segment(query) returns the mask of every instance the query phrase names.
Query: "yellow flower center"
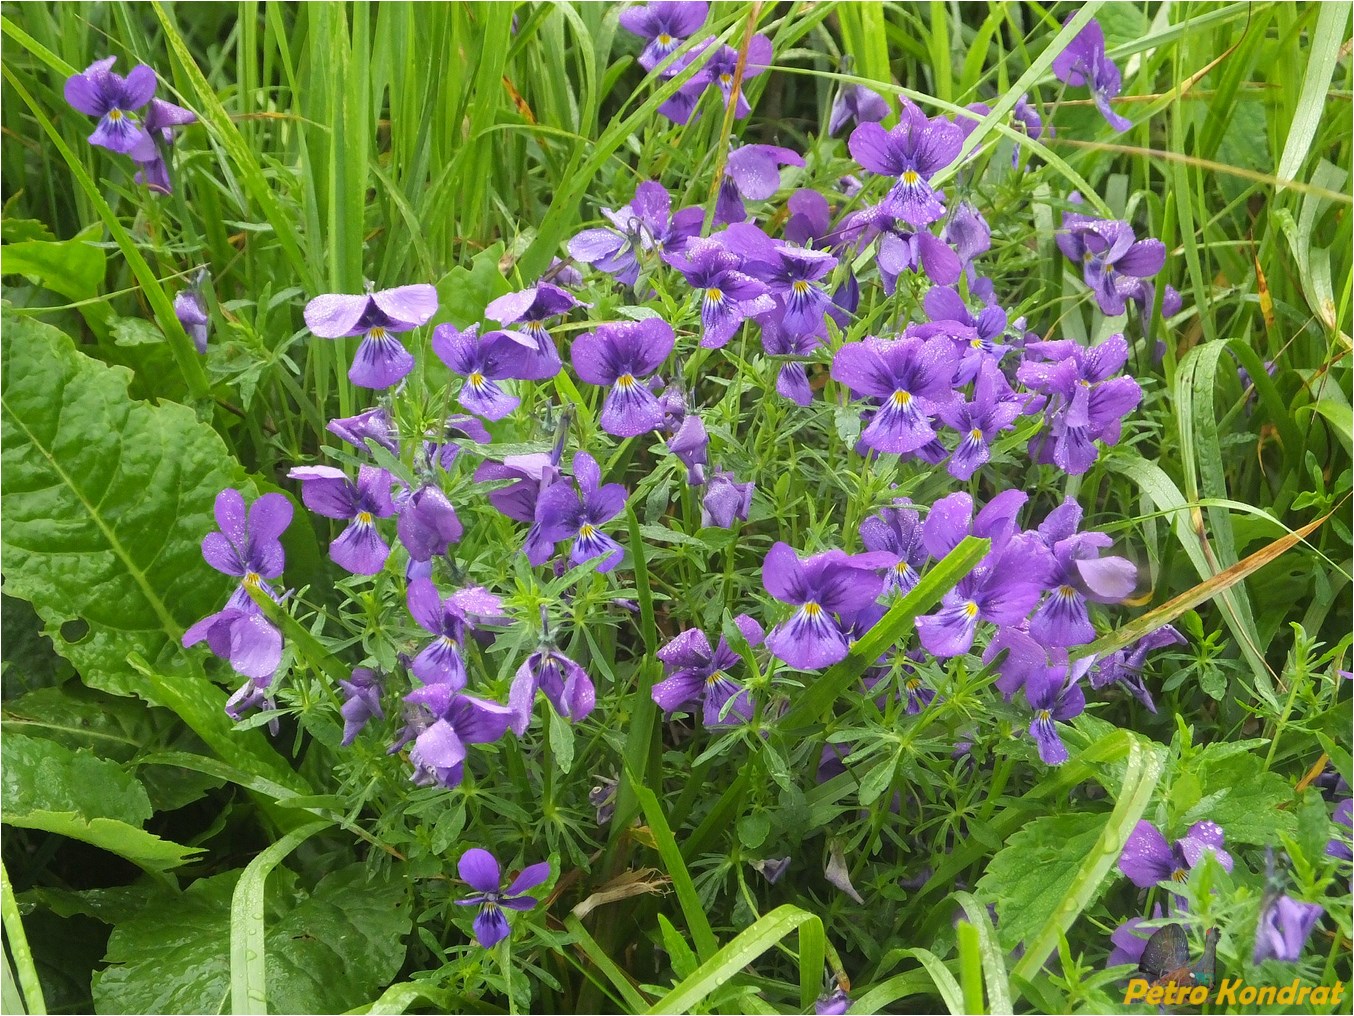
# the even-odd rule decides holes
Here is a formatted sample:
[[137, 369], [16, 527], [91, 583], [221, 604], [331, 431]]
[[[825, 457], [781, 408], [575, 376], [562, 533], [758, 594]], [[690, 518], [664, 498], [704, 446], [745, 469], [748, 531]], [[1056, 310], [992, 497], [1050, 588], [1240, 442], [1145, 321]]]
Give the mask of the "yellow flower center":
[[910, 392], [903, 390], [896, 390], [892, 395], [890, 401], [895, 408], [906, 408], [911, 402], [913, 398]]
[[716, 670], [709, 675], [706, 680], [707, 685], [713, 686], [721, 680], [723, 679], [724, 675], [722, 671]]
[[979, 609], [975, 601], [967, 601], [963, 606], [964, 615], [969, 618], [973, 618], [977, 616]]
[[823, 611], [822, 607], [817, 603], [813, 601], [809, 601], [802, 605], [802, 611], [807, 618], [811, 619], [815, 619], [822, 615]]
[[123, 111], [115, 107], [108, 112], [107, 116], [109, 120], [116, 123], [120, 121], [124, 116]]
[[914, 170], [908, 169], [902, 175], [902, 181], [909, 186], [916, 186], [920, 181], [920, 175]]
[[719, 79], [721, 84], [726, 87], [730, 87], [732, 85], [733, 75], [728, 72], [721, 74]]
[[1037, 719], [1044, 722], [1051, 722], [1051, 714], [1049, 709], [1040, 709], [1037, 714]]
[[705, 295], [705, 300], [714, 303], [718, 303], [722, 301], [723, 297], [722, 290], [712, 287], [706, 290]]
[[439, 644], [444, 648], [452, 648], [455, 644], [453, 640], [447, 635], [441, 635], [438, 640]]
[[981, 429], [974, 427], [969, 433], [970, 438], [975, 441], [982, 441], [983, 435]]
[[970, 341], [971, 348], [978, 349], [982, 349], [982, 341], [980, 338], [976, 338]]
[[906, 681], [905, 688], [911, 691], [915, 691], [922, 686], [922, 682], [920, 678], [915, 677]]
[[1058, 588], [1057, 592], [1059, 596], [1065, 599], [1070, 599], [1076, 596], [1076, 590], [1069, 585], [1063, 584]]
[[900, 576], [905, 576], [909, 574], [910, 570], [910, 566], [908, 562], [904, 561], [899, 561], [894, 567], [894, 571]]
[[798, 280], [793, 283], [791, 288], [794, 293], [799, 296], [804, 296], [808, 294], [811, 288], [808, 282], [803, 280]]
[[262, 585], [262, 576], [255, 572], [249, 572], [242, 578], [243, 585], [254, 588], [260, 588]]
[[632, 374], [627, 373], [621, 375], [617, 378], [616, 385], [623, 390], [628, 390], [635, 385], [635, 379]]
[[386, 338], [387, 334], [385, 327], [377, 326], [370, 329], [368, 333], [368, 337], [379, 340]]
[[671, 45], [674, 40], [672, 36], [665, 32], [659, 34], [657, 37], [657, 41], [660, 45], [665, 47]]
[[358, 522], [363, 525], [371, 525], [373, 521], [373, 515], [369, 512], [359, 511], [356, 518]]
[[595, 526], [585, 523], [579, 528], [579, 536], [583, 538], [590, 538], [595, 532]]
[[528, 333], [534, 336], [539, 334], [545, 331], [545, 327], [543, 322], [538, 320], [526, 321], [523, 326]]
[[1187, 869], [1177, 868], [1172, 871], [1171, 880], [1178, 883], [1182, 883], [1188, 880], [1188, 873]]
[[484, 383], [485, 379], [482, 373], [475, 371], [469, 375], [468, 380], [469, 384], [473, 387], [478, 388]]

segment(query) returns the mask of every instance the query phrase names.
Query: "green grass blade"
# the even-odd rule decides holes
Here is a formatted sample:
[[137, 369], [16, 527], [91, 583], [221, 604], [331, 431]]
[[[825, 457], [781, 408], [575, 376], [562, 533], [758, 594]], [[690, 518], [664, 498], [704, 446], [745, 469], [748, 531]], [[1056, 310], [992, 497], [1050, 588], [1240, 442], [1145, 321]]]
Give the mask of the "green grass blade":
[[9, 877], [4, 865], [0, 863], [0, 921], [3, 925], [8, 952], [13, 961], [15, 978], [23, 996], [23, 1011], [33, 1014], [45, 1014], [47, 1010], [42, 989]]
[[644, 786], [636, 785], [634, 791], [656, 843], [694, 942], [697, 954], [704, 961], [710, 960], [718, 948], [718, 943], [662, 808], [653, 792]]
[[634, 1013], [645, 1010], [650, 1005], [634, 986], [626, 975], [602, 949], [583, 926], [578, 917], [571, 914], [565, 918], [564, 925], [575, 937], [578, 945], [584, 953], [622, 997], [627, 1008]]
[[231, 906], [231, 1011], [237, 1016], [267, 1013], [266, 970], [266, 957], [264, 929], [264, 895], [267, 876], [288, 854], [312, 835], [330, 826], [328, 821], [309, 824], [293, 831], [272, 844], [256, 856], [246, 868], [233, 892]]
[[1328, 3], [1319, 5], [1317, 24], [1312, 35], [1309, 60], [1296, 111], [1291, 123], [1276, 175], [1283, 180], [1296, 179], [1310, 150], [1328, 104], [1328, 93], [1340, 52], [1346, 40], [1345, 27], [1351, 14], [1348, 4]]
[[[815, 927], [818, 935], [822, 935], [822, 923], [819, 917], [792, 905], [785, 904], [764, 915], [711, 956], [646, 1012], [651, 1014], [688, 1012], [711, 993], [736, 975], [746, 966], [796, 929], [801, 929], [801, 984], [806, 980], [806, 955], [810, 950], [803, 946], [804, 926]], [[818, 966], [812, 972], [815, 989], [821, 978], [821, 951], [818, 952]]]
[[937, 990], [948, 1012], [955, 1016], [960, 1016], [967, 1012], [962, 988], [954, 976], [941, 960], [931, 951], [921, 948], [905, 949], [902, 954], [919, 960]]
[[1013, 1012], [1009, 989], [1009, 982], [1004, 957], [998, 945], [991, 919], [985, 907], [968, 892], [955, 892], [954, 897], [964, 910], [969, 924], [977, 933], [977, 944], [987, 988], [988, 1011], [996, 1016], [1009, 1016]]

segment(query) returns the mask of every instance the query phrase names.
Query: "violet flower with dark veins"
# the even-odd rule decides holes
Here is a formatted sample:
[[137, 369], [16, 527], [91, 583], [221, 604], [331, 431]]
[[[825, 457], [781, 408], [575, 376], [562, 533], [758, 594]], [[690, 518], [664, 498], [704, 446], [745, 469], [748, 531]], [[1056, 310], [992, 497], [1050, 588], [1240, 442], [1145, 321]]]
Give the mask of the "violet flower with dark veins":
[[679, 47], [684, 40], [697, 32], [704, 24], [708, 15], [708, 4], [700, 0], [688, 0], [684, 2], [671, 2], [667, 0], [658, 0], [647, 4], [629, 7], [620, 13], [619, 22], [622, 28], [646, 40], [646, 44], [637, 61], [645, 71], [651, 71]]
[[549, 862], [541, 862], [525, 868], [507, 888], [503, 888], [499, 863], [488, 851], [481, 848], [471, 848], [462, 855], [458, 863], [458, 874], [476, 893], [462, 900], [454, 901], [459, 905], [480, 907], [479, 912], [473, 920], [473, 929], [480, 947], [491, 949], [510, 934], [510, 928], [502, 910], [529, 911], [539, 903], [535, 898], [524, 894], [550, 878], [551, 868]]
[[468, 745], [496, 741], [506, 733], [511, 719], [511, 710], [498, 703], [462, 694], [448, 684], [434, 683], [415, 689], [405, 696], [405, 702], [416, 708], [405, 734], [397, 745], [414, 740], [410, 760], [414, 770], [412, 780], [417, 786], [438, 785], [451, 789], [461, 782]]
[[365, 667], [354, 668], [348, 681], [338, 681], [344, 697], [340, 712], [345, 724], [341, 746], [350, 746], [371, 718], [385, 719], [380, 698], [381, 687], [380, 676], [377, 672]]
[[1223, 848], [1224, 832], [1216, 823], [1205, 821], [1195, 823], [1184, 837], [1171, 846], [1162, 834], [1149, 822], [1139, 821], [1124, 846], [1118, 865], [1122, 873], [1139, 888], [1153, 888], [1163, 882], [1186, 882], [1190, 870], [1198, 865], [1206, 854], [1211, 854], [1228, 873], [1234, 868], [1231, 856]]
[[134, 112], [150, 102], [157, 86], [157, 78], [153, 69], [143, 63], [136, 66], [124, 77], [110, 70], [117, 58], [111, 56], [92, 63], [84, 72], [70, 76], [65, 82], [64, 93], [67, 102], [79, 112], [100, 118], [96, 128], [88, 139], [89, 143], [126, 155], [136, 149], [147, 136]]
[[598, 325], [595, 331], [577, 336], [571, 348], [571, 360], [580, 379], [592, 384], [610, 386], [599, 420], [604, 431], [615, 436], [632, 437], [659, 429], [663, 422], [662, 406], [644, 382], [671, 353], [675, 340], [671, 326], [660, 318], [654, 317], [636, 321], [613, 322]]
[[1096, 219], [1076, 212], [1065, 212], [1055, 239], [1061, 251], [1070, 259], [1082, 265], [1084, 281], [1095, 295], [1100, 309], [1109, 316], [1125, 313], [1127, 299], [1140, 295], [1143, 282], [1160, 272], [1164, 265], [1167, 251], [1164, 244], [1155, 238], [1137, 241], [1133, 228], [1125, 221]]
[[542, 538], [555, 543], [564, 539], [574, 539], [569, 559], [574, 566], [601, 557], [596, 570], [603, 572], [612, 570], [622, 561], [624, 550], [616, 541], [601, 531], [600, 527], [621, 513], [625, 509], [626, 491], [620, 484], [601, 484], [601, 471], [595, 459], [587, 452], [577, 451], [573, 460], [573, 472], [579, 489], [568, 483], [557, 483], [542, 493], [537, 503], [536, 519], [541, 528]]
[[829, 113], [828, 134], [835, 135], [853, 119], [857, 124], [872, 123], [879, 123], [889, 115], [890, 109], [888, 102], [880, 95], [869, 88], [862, 85], [851, 84], [842, 86], [835, 96]]
[[1101, 557], [1099, 552], [1114, 543], [1108, 535], [1100, 532], [1076, 532], [1082, 517], [1081, 505], [1069, 496], [1061, 506], [1053, 510], [1039, 527], [1039, 537], [1052, 554], [1053, 567], [1049, 577], [1049, 595], [1030, 618], [1029, 631], [1032, 637], [1047, 646], [1066, 647], [1088, 644], [1095, 639], [1095, 630], [1089, 619], [1087, 599], [1106, 603], [1117, 603], [1132, 594], [1137, 582], [1137, 567], [1125, 558], [1115, 556]]
[[1288, 963], [1297, 963], [1312, 931], [1324, 912], [1323, 905], [1295, 900], [1285, 894], [1280, 894], [1263, 907], [1257, 927], [1252, 962], [1257, 965], [1269, 958]]
[[[697, 628], [681, 632], [656, 653], [665, 666], [665, 679], [652, 686], [652, 699], [666, 713], [701, 709], [703, 724], [709, 728], [751, 721], [754, 707], [747, 690], [728, 676], [730, 671], [742, 661], [722, 635], [713, 651], [705, 634]], [[741, 613], [733, 621], [751, 647], [759, 646], [764, 638], [763, 628], [752, 618]]]
[[864, 546], [870, 551], [892, 554], [896, 560], [885, 573], [885, 591], [904, 595], [915, 587], [920, 578], [919, 568], [927, 560], [927, 553], [922, 542], [919, 514], [908, 507], [911, 503], [904, 500], [883, 508], [860, 523], [859, 532]]
[[394, 421], [385, 407], [375, 407], [351, 417], [331, 420], [325, 428], [360, 450], [368, 453], [367, 440], [372, 440], [395, 456], [399, 455], [398, 433]]
[[834, 615], [853, 615], [878, 598], [885, 582], [879, 573], [896, 563], [889, 553], [868, 553], [853, 555], [834, 549], [801, 560], [787, 544], [778, 541], [771, 549], [764, 560], [763, 585], [774, 598], [798, 608], [790, 618], [775, 627], [767, 637], [766, 643], [772, 654], [791, 667], [802, 670], [818, 670], [843, 660], [849, 651], [848, 640], [840, 622]]
[[929, 120], [916, 105], [908, 104], [903, 108], [899, 125], [887, 131], [877, 123], [860, 124], [852, 133], [848, 145], [852, 157], [867, 171], [898, 178], [885, 202], [895, 216], [915, 226], [923, 226], [937, 220], [944, 214], [945, 206], [929, 183], [933, 176], [957, 159], [963, 140], [962, 129], [940, 116]]
[[716, 226], [745, 221], [747, 216], [742, 200], [767, 200], [774, 196], [780, 185], [780, 165], [803, 167], [806, 163], [800, 154], [788, 148], [761, 144], [752, 144], [734, 148], [729, 152], [717, 197], [714, 221]]
[[410, 578], [427, 577], [431, 572], [431, 560], [446, 554], [451, 544], [459, 541], [464, 530], [451, 503], [441, 488], [433, 484], [426, 484], [400, 500], [397, 524], [397, 537], [408, 552], [410, 560]]
[[524, 380], [543, 380], [556, 376], [561, 366], [560, 357], [546, 325], [549, 319], [566, 314], [575, 307], [588, 305], [579, 301], [564, 289], [548, 283], [541, 283], [525, 290], [504, 295], [489, 303], [484, 312], [486, 318], [504, 326], [496, 333], [509, 339], [518, 346], [509, 376]]
[[614, 225], [583, 230], [569, 241], [568, 250], [575, 260], [593, 265], [625, 285], [634, 287], [639, 275], [639, 256], [640, 252], [681, 253], [690, 238], [699, 235], [704, 222], [704, 210], [698, 207], [689, 207], [672, 214], [670, 193], [657, 182], [648, 181], [640, 183], [631, 202], [618, 210], [602, 209], [603, 216]]
[[548, 640], [520, 666], [510, 687], [509, 706], [513, 713], [512, 729], [519, 736], [524, 733], [530, 721], [537, 691], [544, 694], [559, 716], [571, 723], [577, 723], [589, 716], [595, 705], [595, 689], [585, 670], [575, 661], [561, 653]]
[[[1056, 79], [1070, 86], [1087, 85], [1097, 108], [1115, 131], [1122, 132], [1132, 126], [1131, 121], [1115, 113], [1109, 104], [1121, 91], [1121, 77], [1117, 66], [1107, 57], [1104, 35], [1099, 23], [1093, 19], [1086, 24], [1061, 53], [1053, 59], [1052, 71]], [[1069, 15], [1064, 25], [1074, 16]]]
[[704, 348], [720, 348], [726, 344], [745, 319], [771, 310], [774, 304], [765, 284], [742, 270], [744, 258], [711, 239], [695, 238], [688, 242], [683, 253], [665, 255], [665, 261], [680, 272], [685, 280], [699, 295], [701, 302], [702, 335], [700, 345]]
[[1117, 683], [1122, 685], [1150, 711], [1156, 713], [1155, 703], [1145, 684], [1142, 674], [1147, 652], [1175, 644], [1184, 644], [1187, 640], [1170, 625], [1165, 625], [1144, 636], [1127, 648], [1115, 651], [1100, 659], [1090, 678], [1092, 687], [1098, 690]]
[[[505, 392], [498, 381], [519, 376], [517, 368], [528, 358], [522, 355], [522, 348], [504, 332], [492, 332], [480, 337], [477, 324], [463, 331], [450, 324], [443, 324], [434, 329], [431, 343], [434, 352], [449, 370], [465, 379], [458, 396], [461, 405], [469, 411], [492, 421], [501, 419], [513, 411], [521, 402], [518, 398]], [[527, 364], [530, 371], [535, 364]], [[530, 355], [534, 360], [534, 348]]]
[[1064, 653], [1062, 662], [1053, 666], [1037, 668], [1025, 681], [1023, 690], [1034, 717], [1029, 729], [1035, 741], [1041, 761], [1048, 765], [1060, 765], [1070, 757], [1053, 721], [1066, 721], [1082, 713], [1085, 707], [1085, 699], [1079, 683], [1092, 663], [1091, 659], [1080, 660], [1068, 665]]
[[410, 665], [411, 672], [425, 684], [443, 684], [455, 690], [465, 687], [468, 677], [459, 651], [467, 630], [474, 627], [474, 620], [478, 618], [490, 621], [504, 621], [501, 598], [480, 587], [470, 587], [458, 590], [443, 599], [429, 578], [418, 578], [409, 583], [407, 594], [408, 608], [415, 621], [436, 638], [419, 652]]
[[937, 436], [931, 423], [940, 407], [956, 399], [952, 384], [956, 361], [952, 343], [946, 338], [934, 338], [928, 341], [906, 336], [893, 341], [867, 337], [864, 341], [847, 343], [836, 352], [831, 369], [832, 378], [859, 394], [881, 400], [882, 405], [871, 414], [870, 421], [861, 435], [862, 443], [877, 451], [896, 454], [917, 451]]
[[508, 480], [515, 481], [507, 486], [490, 492], [487, 497], [496, 510], [510, 518], [530, 525], [523, 550], [529, 562], [535, 567], [544, 564], [554, 552], [554, 541], [546, 538], [537, 519], [537, 507], [540, 495], [550, 487], [563, 479], [554, 456], [542, 453], [519, 456], [505, 456], [502, 462], [487, 460], [478, 467], [473, 478], [478, 483]]
[[967, 480], [990, 459], [990, 444], [1001, 430], [1011, 429], [1021, 413], [1021, 403], [992, 361], [986, 361], [978, 372], [972, 402], [942, 404], [937, 413], [946, 424], [960, 433], [961, 437], [947, 468], [950, 474], [960, 480]]
[[309, 509], [322, 516], [351, 522], [341, 535], [330, 544], [329, 556], [345, 570], [358, 575], [374, 575], [382, 570], [390, 550], [375, 527], [374, 520], [395, 515], [395, 507], [390, 491], [394, 479], [386, 470], [371, 466], [361, 466], [357, 482], [350, 481], [341, 470], [326, 466], [292, 468], [287, 477], [302, 481], [302, 500]]
[[438, 304], [437, 292], [432, 285], [419, 284], [372, 292], [362, 295], [328, 294], [316, 297], [307, 304], [304, 315], [307, 326], [316, 337], [331, 339], [358, 336], [363, 337], [348, 373], [349, 379], [359, 387], [382, 389], [395, 385], [413, 369], [414, 359], [395, 335], [423, 325], [435, 314]]

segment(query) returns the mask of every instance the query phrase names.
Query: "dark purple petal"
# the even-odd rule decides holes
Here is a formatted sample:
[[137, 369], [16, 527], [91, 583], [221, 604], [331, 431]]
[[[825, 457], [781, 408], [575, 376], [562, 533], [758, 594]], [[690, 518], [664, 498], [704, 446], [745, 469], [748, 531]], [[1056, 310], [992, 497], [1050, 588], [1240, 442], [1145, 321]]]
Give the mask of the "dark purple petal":
[[1160, 832], [1151, 824], [1145, 821], [1139, 821], [1125, 844], [1119, 862], [1120, 871], [1140, 888], [1153, 888], [1160, 882], [1170, 880], [1173, 869], [1173, 856], [1170, 846]]
[[506, 892], [507, 896], [514, 897], [534, 888], [547, 880], [551, 873], [551, 867], [548, 861], [539, 863], [526, 867], [509, 886]]
[[462, 855], [458, 862], [458, 872], [461, 879], [473, 888], [485, 893], [498, 893], [501, 888], [501, 870], [498, 862], [490, 852], [481, 848], [471, 848]]

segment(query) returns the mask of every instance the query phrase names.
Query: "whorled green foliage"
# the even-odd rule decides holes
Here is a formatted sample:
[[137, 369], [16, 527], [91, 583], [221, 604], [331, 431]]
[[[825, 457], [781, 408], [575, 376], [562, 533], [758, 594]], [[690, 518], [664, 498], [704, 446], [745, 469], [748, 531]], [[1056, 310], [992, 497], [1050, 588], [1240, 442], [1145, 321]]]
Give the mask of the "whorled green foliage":
[[[383, 877], [369, 877], [366, 865], [352, 865], [326, 875], [309, 893], [300, 888], [291, 872], [281, 868], [270, 877], [266, 899], [267, 931], [257, 949], [266, 956], [270, 1010], [276, 1012], [342, 1012], [372, 1000], [399, 970], [405, 955], [404, 939], [411, 924], [403, 873], [392, 872]], [[181, 894], [156, 897], [133, 916], [118, 923], [108, 943], [107, 968], [94, 977], [94, 1002], [100, 1013], [221, 1012], [229, 997], [231, 976], [230, 927], [231, 897], [241, 872], [233, 871], [196, 881]]]

